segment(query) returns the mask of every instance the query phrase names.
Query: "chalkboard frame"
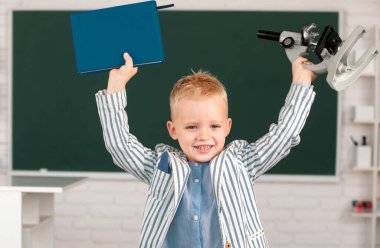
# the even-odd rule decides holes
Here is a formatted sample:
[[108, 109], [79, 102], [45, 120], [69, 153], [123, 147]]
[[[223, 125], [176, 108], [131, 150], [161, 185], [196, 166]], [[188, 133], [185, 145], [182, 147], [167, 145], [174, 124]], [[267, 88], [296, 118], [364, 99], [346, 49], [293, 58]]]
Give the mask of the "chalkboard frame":
[[[336, 140], [335, 173], [332, 175], [323, 176], [317, 175], [289, 175], [285, 174], [277, 175], [265, 175], [263, 180], [288, 181], [337, 181], [337, 177], [339, 174], [340, 142], [341, 112], [341, 95], [337, 94], [337, 119]], [[34, 171], [17, 170], [13, 166], [12, 160], [13, 156], [12, 143], [13, 134], [12, 136], [13, 128], [12, 119], [13, 103], [12, 105], [13, 97], [13, 76], [12, 78], [13, 70], [12, 53], [13, 49], [12, 45], [13, 15], [13, 11], [80, 11], [81, 9], [33, 9], [12, 9], [10, 16], [10, 23], [11, 25], [9, 39], [9, 62], [9, 76], [11, 84], [9, 88], [9, 103], [10, 108], [9, 119], [10, 124], [9, 125], [10, 130], [9, 161], [10, 166], [14, 174], [27, 174], [40, 173], [38, 170]], [[65, 174], [74, 175], [76, 174], [81, 175], [85, 174], [97, 177], [97, 175], [104, 175], [108, 177], [118, 174], [123, 174], [122, 178], [125, 178], [125, 173], [113, 172], [92, 172], [94, 171], [78, 172], [55, 171], [53, 172], [49, 172], [50, 175], [60, 175]], [[338, 25], [341, 34], [342, 32], [342, 13], [334, 11], [323, 11], [323, 13], [333, 12], [338, 14]], [[209, 11], [227, 11], [218, 9], [216, 10], [206, 10]], [[190, 11], [187, 9], [182, 9], [179, 11]], [[290, 12], [288, 11], [277, 11], [280, 12]], [[291, 11], [294, 12], [304, 12], [302, 11]], [[259, 10], [263, 12], [268, 10]], [[311, 12], [310, 10], [305, 12]], [[245, 10], [241, 12], [248, 11]]]

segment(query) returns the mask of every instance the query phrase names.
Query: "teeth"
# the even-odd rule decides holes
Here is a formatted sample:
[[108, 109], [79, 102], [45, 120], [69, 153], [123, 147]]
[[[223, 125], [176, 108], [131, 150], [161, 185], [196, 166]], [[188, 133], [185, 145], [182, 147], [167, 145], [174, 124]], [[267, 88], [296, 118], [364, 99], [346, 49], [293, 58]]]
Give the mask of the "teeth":
[[212, 147], [209, 145], [205, 146], [196, 146], [197, 149], [206, 150], [210, 149]]

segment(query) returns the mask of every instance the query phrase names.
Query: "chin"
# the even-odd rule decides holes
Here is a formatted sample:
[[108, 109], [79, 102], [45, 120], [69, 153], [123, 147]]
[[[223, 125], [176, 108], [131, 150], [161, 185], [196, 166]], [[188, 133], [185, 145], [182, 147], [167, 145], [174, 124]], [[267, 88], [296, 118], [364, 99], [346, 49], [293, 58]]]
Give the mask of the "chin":
[[204, 157], [198, 157], [191, 160], [194, 161], [197, 163], [202, 163], [209, 162], [217, 155], [213, 154], [215, 155]]

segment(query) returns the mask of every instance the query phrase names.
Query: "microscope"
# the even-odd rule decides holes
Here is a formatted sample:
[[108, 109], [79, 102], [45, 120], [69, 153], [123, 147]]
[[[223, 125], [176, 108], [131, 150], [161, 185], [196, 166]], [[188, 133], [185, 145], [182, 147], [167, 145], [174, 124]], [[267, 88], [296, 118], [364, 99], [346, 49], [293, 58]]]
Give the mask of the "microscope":
[[306, 57], [313, 52], [319, 58], [321, 62], [317, 64], [305, 64], [304, 67], [318, 74], [322, 74], [327, 73], [326, 80], [332, 89], [339, 91], [344, 90], [355, 82], [365, 69], [378, 53], [376, 47], [371, 47], [366, 50], [355, 63], [349, 64], [349, 55], [357, 42], [366, 32], [364, 27], [358, 26], [349, 36], [346, 40], [342, 40], [337, 32], [330, 26], [326, 26], [321, 36], [315, 30], [317, 25], [313, 23], [302, 29], [301, 33], [297, 33], [288, 31], [278, 32], [259, 30], [257, 33], [258, 38], [276, 41], [285, 49], [288, 59], [292, 62], [300, 56]]

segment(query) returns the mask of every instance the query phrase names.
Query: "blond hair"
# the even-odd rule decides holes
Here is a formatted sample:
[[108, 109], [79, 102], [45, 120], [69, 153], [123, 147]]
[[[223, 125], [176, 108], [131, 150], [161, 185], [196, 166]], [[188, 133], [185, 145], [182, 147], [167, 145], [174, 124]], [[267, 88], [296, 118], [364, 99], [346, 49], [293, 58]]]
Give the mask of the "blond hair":
[[208, 72], [200, 70], [196, 72], [192, 71], [193, 74], [180, 78], [175, 84], [172, 89], [170, 96], [170, 106], [171, 112], [174, 105], [184, 98], [188, 97], [203, 98], [203, 97], [218, 96], [222, 97], [222, 99], [226, 104], [228, 110], [228, 99], [226, 91], [224, 86], [215, 76]]

